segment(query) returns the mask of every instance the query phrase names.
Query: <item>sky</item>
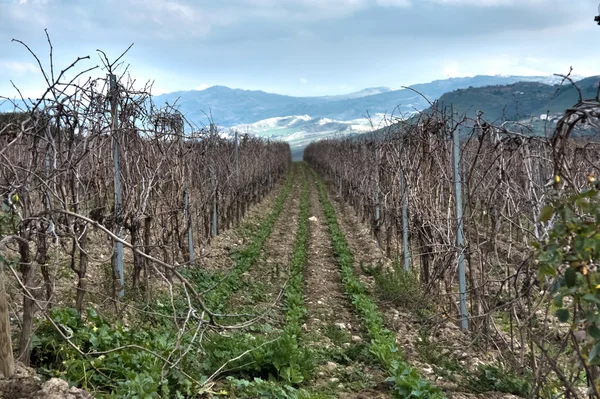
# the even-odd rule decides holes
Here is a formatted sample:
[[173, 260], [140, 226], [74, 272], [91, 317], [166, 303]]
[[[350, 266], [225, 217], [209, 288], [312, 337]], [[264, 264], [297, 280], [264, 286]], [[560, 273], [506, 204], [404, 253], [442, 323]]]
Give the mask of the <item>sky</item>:
[[[112, 61], [131, 44], [135, 44], [122, 59], [137, 82], [153, 81], [153, 94], [184, 90], [199, 90], [215, 85], [301, 96], [336, 95], [384, 85], [393, 88], [440, 79], [478, 75], [548, 75], [568, 72], [571, 66], [575, 75], [588, 76], [600, 74], [600, 27], [593, 21], [598, 12], [598, 0], [174, 0], [0, 0], [0, 96], [16, 96], [14, 85], [26, 96], [40, 96], [45, 84], [37, 62], [24, 46], [11, 39], [22, 40], [38, 56], [43, 67], [50, 71], [49, 48], [44, 28], [48, 31], [53, 47], [53, 65], [56, 74], [81, 56], [91, 56], [77, 64], [78, 72], [102, 64], [97, 49], [103, 50]], [[107, 73], [101, 68], [81, 76]]]

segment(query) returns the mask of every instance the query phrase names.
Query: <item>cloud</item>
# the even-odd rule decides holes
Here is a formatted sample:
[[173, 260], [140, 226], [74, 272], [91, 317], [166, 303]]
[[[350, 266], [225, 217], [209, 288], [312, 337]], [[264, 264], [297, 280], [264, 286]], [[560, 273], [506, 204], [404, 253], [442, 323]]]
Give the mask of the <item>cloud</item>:
[[29, 73], [36, 73], [40, 71], [34, 64], [30, 62], [10, 61], [0, 61], [0, 70], [4, 71], [10, 75], [21, 75]]
[[411, 0], [376, 0], [376, 4], [383, 7], [408, 7], [412, 5]]
[[522, 6], [548, 4], [548, 0], [427, 0], [433, 3], [454, 6], [464, 6], [487, 7], [512, 6], [518, 5]]
[[213, 85], [210, 85], [206, 83], [202, 83], [193, 90], [196, 90], [201, 91], [206, 89], [212, 86]]
[[155, 80], [155, 89], [160, 92], [206, 88], [210, 83], [298, 95], [339, 94], [349, 91], [343, 87], [349, 83], [356, 92], [364, 87], [397, 86], [429, 81], [450, 76], [465, 76], [488, 73], [511, 74], [547, 74], [567, 71], [571, 64], [579, 74], [598, 73], [600, 55], [594, 51], [598, 28], [593, 22], [598, 0], [437, 0], [85, 0], [0, 0], [0, 95], [12, 90], [9, 79], [20, 78], [18, 86], [34, 90], [36, 64], [25, 48], [9, 40], [15, 37], [30, 45], [45, 66], [49, 65], [44, 28], [48, 28], [54, 47], [55, 69], [64, 68], [79, 56], [91, 55], [91, 60], [81, 64], [90, 67], [100, 63], [94, 50], [103, 48], [112, 60], [133, 42], [134, 46], [123, 60], [138, 81]]
[[457, 61], [453, 60], [454, 61], [449, 61], [445, 63], [442, 67], [442, 73], [445, 78], [470, 77], [475, 76], [475, 73], [468, 71], [464, 70], [462, 65]]
[[[568, 73], [568, 67], [558, 61], [550, 59], [547, 56], [537, 57], [526, 56], [522, 57], [515, 56], [508, 54], [496, 54], [477, 60], [471, 61], [467, 63], [454, 60], [446, 61], [442, 66], [442, 72], [445, 77], [466, 77], [473, 76], [477, 74], [492, 75], [507, 75], [507, 74], [519, 76], [547, 76], [557, 73]], [[582, 69], [574, 72], [579, 75], [590, 76], [594, 73], [588, 69]]]

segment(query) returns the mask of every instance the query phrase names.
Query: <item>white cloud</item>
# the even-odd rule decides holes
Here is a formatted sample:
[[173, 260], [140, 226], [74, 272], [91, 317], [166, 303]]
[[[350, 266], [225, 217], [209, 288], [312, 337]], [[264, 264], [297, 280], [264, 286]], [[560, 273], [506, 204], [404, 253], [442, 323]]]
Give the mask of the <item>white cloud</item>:
[[207, 89], [213, 85], [208, 84], [203, 82], [198, 86], [194, 89], [200, 91]]
[[40, 70], [31, 62], [9, 61], [0, 61], [0, 70], [3, 70], [7, 72], [9, 76], [12, 75], [21, 75], [29, 73], [36, 73]]
[[463, 6], [489, 7], [508, 6], [513, 6], [517, 5], [521, 6], [536, 5], [541, 5], [549, 3], [547, 0], [429, 0], [430, 2], [440, 4]]
[[376, 4], [380, 6], [387, 7], [408, 7], [412, 5], [411, 0], [376, 0]]
[[[4, 7], [0, 13], [0, 94], [12, 92], [11, 79], [22, 88], [33, 87], [34, 78], [40, 74], [35, 63], [23, 47], [9, 41], [12, 37], [23, 40], [38, 54], [44, 66], [48, 68], [48, 49], [43, 29], [47, 27], [54, 45], [55, 65], [68, 66], [77, 56], [92, 55], [85, 65], [92, 66], [99, 63], [94, 49], [104, 49], [114, 60], [131, 42], [136, 44], [123, 61], [131, 64], [132, 74], [140, 81], [155, 80], [155, 92], [208, 88], [207, 82], [298, 95], [334, 94], [360, 90], [366, 87], [412, 84], [447, 77], [471, 76], [477, 74], [536, 74], [567, 73], [571, 64], [579, 75], [599, 74], [600, 57], [593, 51], [598, 28], [593, 22], [598, 0], [409, 0], [90, 0], [82, 1], [50, 0], [0, 0]], [[342, 87], [351, 82], [352, 89]]]
[[[456, 60], [448, 60], [442, 64], [442, 73], [444, 78], [465, 77], [471, 77], [478, 74], [483, 75], [504, 75], [527, 76], [549, 76], [555, 73], [568, 73], [570, 63], [551, 58], [526, 56], [523, 57], [513, 56], [509, 54], [500, 54], [495, 56], [481, 57], [475, 60], [470, 60], [467, 62], [460, 62]], [[577, 62], [574, 60], [573, 65], [577, 65], [572, 73], [583, 76], [591, 76], [598, 73], [592, 68], [588, 68], [585, 62]]]
[[462, 68], [465, 67], [458, 62], [458, 61], [452, 60], [443, 64], [442, 71], [444, 78], [470, 77], [475, 75], [473, 72], [467, 71]]

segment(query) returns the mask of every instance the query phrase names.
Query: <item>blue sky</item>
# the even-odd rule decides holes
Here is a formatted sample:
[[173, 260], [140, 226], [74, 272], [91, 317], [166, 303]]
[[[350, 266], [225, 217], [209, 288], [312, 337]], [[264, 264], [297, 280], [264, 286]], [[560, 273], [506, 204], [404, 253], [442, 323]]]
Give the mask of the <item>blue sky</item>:
[[397, 87], [444, 78], [480, 74], [545, 75], [568, 72], [571, 65], [576, 75], [600, 75], [600, 27], [592, 21], [598, 10], [598, 0], [213, 0], [104, 0], [0, 0], [0, 95], [15, 96], [10, 79], [29, 97], [40, 93], [43, 83], [35, 61], [13, 38], [23, 40], [38, 54], [43, 64], [48, 66], [48, 49], [44, 29], [48, 29], [54, 48], [55, 70], [61, 70], [79, 56], [91, 56], [80, 68], [101, 65], [95, 49], [101, 49], [114, 59], [132, 43], [136, 43], [125, 58], [133, 77], [139, 81], [154, 80], [154, 93], [196, 89], [217, 85], [303, 96], [347, 93], [367, 87], [384, 86]]

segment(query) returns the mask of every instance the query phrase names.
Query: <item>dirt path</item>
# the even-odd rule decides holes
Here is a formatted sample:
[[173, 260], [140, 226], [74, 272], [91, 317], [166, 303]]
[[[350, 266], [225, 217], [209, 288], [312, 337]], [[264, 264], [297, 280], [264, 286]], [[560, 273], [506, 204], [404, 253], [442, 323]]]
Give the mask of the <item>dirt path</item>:
[[273, 209], [276, 199], [284, 188], [286, 178], [282, 177], [271, 192], [259, 203], [251, 205], [247, 211], [239, 226], [230, 229], [220, 233], [217, 237], [213, 238], [209, 246], [203, 246], [200, 250], [200, 261], [203, 268], [208, 271], [213, 272], [217, 271], [224, 272], [231, 269], [234, 265], [234, 263], [229, 256], [232, 251], [241, 248], [246, 244], [248, 239], [252, 236], [251, 232], [255, 231], [268, 216]]
[[[392, 260], [386, 257], [384, 252], [378, 245], [368, 226], [362, 223], [356, 215], [353, 208], [341, 201], [332, 191], [328, 189], [330, 198], [338, 216], [338, 221], [345, 234], [349, 246], [353, 252], [355, 261], [354, 270], [361, 281], [369, 291], [372, 298], [377, 299], [374, 279], [366, 274], [361, 266], [372, 266], [380, 264], [386, 267], [392, 267]], [[425, 378], [444, 388], [456, 388], [455, 386], [437, 378], [431, 365], [421, 362], [416, 346], [420, 339], [419, 334], [419, 324], [415, 317], [409, 312], [390, 303], [384, 303], [378, 302], [387, 327], [396, 333], [398, 346], [403, 351], [407, 361], [414, 367], [418, 369]], [[450, 392], [446, 392], [449, 398], [458, 398], [463, 397], [454, 395]], [[452, 326], [451, 334], [458, 332], [458, 327]]]
[[317, 388], [328, 389], [337, 393], [338, 398], [388, 398], [387, 387], [381, 383], [386, 377], [379, 371], [359, 352], [367, 348], [359, 321], [353, 312], [348, 298], [344, 295], [338, 266], [334, 257], [331, 240], [322, 206], [319, 201], [315, 183], [311, 181], [310, 196], [311, 210], [308, 260], [305, 269], [305, 302], [308, 309], [308, 314], [305, 325], [307, 343], [319, 351], [332, 358], [320, 365], [317, 380], [314, 384]]
[[[284, 286], [289, 275], [289, 264], [292, 253], [298, 222], [300, 207], [300, 192], [304, 176], [298, 167], [292, 189], [287, 198], [282, 211], [274, 226], [271, 234], [262, 249], [260, 257], [254, 266], [247, 272], [243, 274], [245, 286], [229, 300], [229, 309], [243, 310], [252, 313], [258, 313], [274, 303]], [[271, 312], [265, 322], [277, 325], [281, 324], [282, 311]], [[275, 309], [280, 309], [278, 304]]]
[[[517, 398], [516, 396], [504, 393], [491, 392], [482, 394], [475, 394], [463, 392], [455, 383], [435, 374], [432, 365], [421, 361], [417, 348], [418, 343], [422, 339], [419, 335], [420, 324], [417, 318], [408, 311], [392, 304], [378, 301], [387, 327], [396, 333], [396, 343], [404, 353], [408, 362], [420, 371], [421, 375], [445, 390], [445, 395], [450, 399], [504, 399]], [[354, 271], [361, 281], [369, 291], [372, 297], [377, 299], [374, 279], [366, 274], [361, 266], [372, 266], [380, 264], [386, 267], [392, 267], [392, 260], [386, 257], [384, 252], [378, 245], [368, 226], [361, 222], [355, 213], [354, 209], [339, 199], [332, 189], [328, 189], [329, 197], [335, 209], [339, 224], [344, 232], [349, 246], [354, 254]], [[445, 342], [450, 346], [445, 349], [454, 352], [463, 353], [468, 344], [457, 326], [453, 323], [448, 322], [437, 326], [435, 333], [435, 341]], [[470, 353], [468, 359], [463, 359], [462, 364], [468, 367], [481, 363], [476, 354]], [[438, 348], [430, 348], [434, 350], [442, 350]]]

